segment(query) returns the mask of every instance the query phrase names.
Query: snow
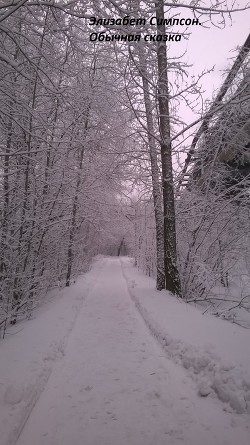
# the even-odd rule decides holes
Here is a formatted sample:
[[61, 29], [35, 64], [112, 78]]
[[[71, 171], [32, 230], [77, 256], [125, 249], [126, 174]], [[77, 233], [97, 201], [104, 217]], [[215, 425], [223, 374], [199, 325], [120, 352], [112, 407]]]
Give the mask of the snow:
[[49, 293], [45, 303], [33, 314], [33, 318], [27, 322], [23, 322], [10, 328], [5, 340], [0, 343], [0, 417], [1, 445], [14, 444], [22, 428], [45, 386], [48, 380], [55, 362], [63, 357], [69, 335], [72, 330], [81, 306], [98, 275], [102, 264], [96, 263], [92, 270], [85, 276], [80, 278], [75, 285], [69, 288], [55, 290]]
[[156, 292], [153, 280], [144, 276], [133, 268], [130, 261], [126, 259], [123, 263], [124, 274], [128, 282], [130, 294], [153, 335], [158, 339], [169, 357], [189, 371], [189, 374], [197, 384], [200, 395], [206, 395], [217, 396], [221, 401], [226, 402], [224, 409], [233, 410], [240, 414], [244, 412], [250, 413], [250, 331], [239, 326], [217, 318], [209, 314], [202, 314], [201, 310], [176, 298], [165, 292]]
[[173, 298], [166, 291], [156, 292], [154, 281], [136, 270], [129, 258], [102, 258], [94, 263], [92, 270], [67, 289], [54, 291], [43, 306], [39, 308], [31, 321], [10, 327], [8, 337], [0, 344], [0, 419], [1, 445], [127, 445], [128, 441], [135, 445], [173, 445], [182, 443], [186, 445], [223, 445], [248, 445], [250, 437], [249, 423], [250, 381], [248, 372], [249, 366], [249, 331], [208, 315], [204, 315], [196, 308]]

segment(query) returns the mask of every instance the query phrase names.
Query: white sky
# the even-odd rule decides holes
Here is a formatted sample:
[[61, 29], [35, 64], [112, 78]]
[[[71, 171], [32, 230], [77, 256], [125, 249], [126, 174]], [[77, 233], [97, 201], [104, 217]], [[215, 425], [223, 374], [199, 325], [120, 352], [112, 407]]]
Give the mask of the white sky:
[[[188, 40], [181, 42], [172, 42], [169, 54], [176, 54], [177, 55], [186, 50], [186, 54], [185, 59], [189, 64], [194, 65], [189, 70], [190, 74], [196, 74], [200, 73], [206, 69], [209, 69], [215, 66], [214, 71], [208, 74], [203, 79], [202, 84], [205, 90], [204, 96], [210, 100], [214, 91], [220, 87], [225, 77], [225, 70], [231, 67], [234, 59], [238, 53], [237, 47], [243, 45], [250, 31], [250, 9], [242, 12], [236, 12], [231, 15], [231, 19], [225, 16], [226, 20], [226, 27], [223, 29], [219, 29], [208, 22], [206, 25], [210, 29], [199, 26], [190, 26], [188, 30], [191, 33]], [[192, 13], [183, 8], [178, 9], [178, 14], [180, 11], [180, 17], [192, 18]], [[189, 121], [193, 120], [191, 113], [187, 111], [187, 117]], [[205, 21], [202, 18], [201, 22]]]
[[188, 42], [186, 42], [187, 53], [189, 62], [194, 63], [194, 71], [198, 72], [205, 68], [209, 68], [215, 65], [215, 71], [209, 75], [209, 82], [207, 78], [206, 84], [211, 92], [215, 88], [216, 88], [221, 84], [223, 71], [232, 65], [232, 61], [231, 58], [236, 56], [237, 53], [236, 48], [244, 43], [250, 31], [250, 10], [243, 12], [237, 12], [232, 15], [232, 25], [228, 19], [226, 29], [219, 29], [213, 26], [209, 29], [206, 29], [200, 26], [198, 27], [193, 27], [193, 31]]

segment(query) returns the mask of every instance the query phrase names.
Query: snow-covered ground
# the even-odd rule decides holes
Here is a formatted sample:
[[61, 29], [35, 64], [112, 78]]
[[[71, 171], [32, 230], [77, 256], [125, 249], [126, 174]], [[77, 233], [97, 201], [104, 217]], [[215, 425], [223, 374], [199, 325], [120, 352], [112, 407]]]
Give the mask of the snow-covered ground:
[[172, 297], [166, 292], [156, 292], [154, 281], [136, 270], [128, 258], [104, 258], [94, 263], [92, 270], [69, 288], [52, 292], [46, 303], [36, 311], [32, 320], [10, 327], [8, 337], [0, 344], [0, 419], [1, 445], [127, 445], [128, 441], [133, 445], [173, 445], [182, 443], [186, 445], [250, 445], [250, 374], [250, 331], [224, 321], [202, 313], [197, 309]]
[[216, 397], [225, 402], [224, 409], [230, 412], [234, 411], [239, 414], [246, 412], [250, 415], [250, 331], [224, 320], [216, 318], [210, 314], [203, 314], [201, 308], [190, 305], [172, 296], [166, 292], [156, 292], [154, 281], [132, 267], [132, 261], [128, 259], [123, 259], [123, 272], [128, 284], [130, 294], [151, 332], [159, 341], [166, 352], [168, 357], [184, 367], [197, 385], [199, 394], [203, 396], [209, 396]]

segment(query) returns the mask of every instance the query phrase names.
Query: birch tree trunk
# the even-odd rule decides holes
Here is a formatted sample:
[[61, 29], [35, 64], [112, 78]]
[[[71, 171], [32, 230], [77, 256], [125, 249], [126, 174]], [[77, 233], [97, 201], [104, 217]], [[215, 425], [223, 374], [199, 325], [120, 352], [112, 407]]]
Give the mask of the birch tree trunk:
[[154, 135], [154, 128], [152, 112], [152, 107], [149, 89], [148, 75], [144, 52], [142, 47], [140, 45], [139, 52], [139, 57], [141, 74], [143, 85], [143, 90], [147, 124], [147, 131], [149, 150], [151, 167], [154, 210], [156, 229], [156, 253], [157, 269], [156, 286], [157, 290], [161, 290], [165, 288], [164, 256], [164, 238], [163, 221], [162, 200], [162, 196], [159, 179], [159, 172], [156, 147]]
[[[160, 40], [157, 44], [158, 81], [158, 95], [159, 117], [159, 125], [161, 140], [162, 181], [163, 193], [164, 230], [164, 261], [166, 284], [166, 289], [177, 295], [181, 295], [181, 287], [177, 264], [176, 235], [175, 212], [174, 191], [173, 182], [172, 159], [170, 136], [169, 99], [168, 84], [167, 62], [166, 49], [166, 42]], [[164, 23], [164, 0], [159, 0], [155, 3], [157, 23]], [[157, 24], [157, 35], [165, 35], [165, 24]]]

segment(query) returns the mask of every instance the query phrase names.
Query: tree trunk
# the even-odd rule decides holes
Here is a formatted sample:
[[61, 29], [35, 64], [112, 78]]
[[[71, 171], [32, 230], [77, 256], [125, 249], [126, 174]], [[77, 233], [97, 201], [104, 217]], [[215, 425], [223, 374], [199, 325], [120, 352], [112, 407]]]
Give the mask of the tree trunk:
[[124, 242], [124, 238], [123, 238], [120, 244], [118, 249], [117, 256], [120, 256], [121, 252]]
[[[163, 200], [164, 222], [164, 260], [166, 284], [166, 289], [170, 291], [174, 294], [181, 295], [181, 288], [179, 275], [177, 265], [176, 236], [175, 213], [174, 190], [173, 183], [172, 158], [170, 136], [169, 100], [167, 68], [166, 43], [163, 40], [157, 43], [158, 82], [158, 95], [159, 117], [159, 123], [161, 139], [162, 182], [163, 186]], [[155, 3], [156, 9], [156, 15], [158, 23], [164, 23], [164, 0], [159, 0]], [[165, 24], [157, 25], [157, 35], [165, 35]]]
[[159, 171], [157, 159], [157, 153], [154, 135], [154, 128], [152, 110], [149, 88], [148, 75], [145, 58], [145, 55], [142, 47], [140, 47], [139, 52], [140, 68], [143, 85], [144, 101], [146, 113], [147, 127], [148, 133], [147, 131], [149, 150], [151, 167], [152, 183], [154, 207], [154, 212], [156, 228], [156, 253], [157, 269], [156, 286], [157, 290], [161, 290], [165, 288], [164, 256], [164, 238], [163, 221], [162, 200], [162, 196], [159, 179]]

